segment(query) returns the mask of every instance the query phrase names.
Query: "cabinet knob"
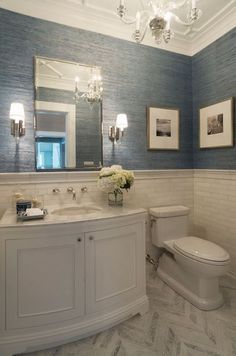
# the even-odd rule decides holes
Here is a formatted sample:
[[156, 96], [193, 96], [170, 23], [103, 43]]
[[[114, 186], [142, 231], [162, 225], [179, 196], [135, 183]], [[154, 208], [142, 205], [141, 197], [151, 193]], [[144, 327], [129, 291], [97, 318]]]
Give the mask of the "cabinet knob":
[[77, 241], [80, 242], [81, 242], [81, 238], [78, 238]]
[[89, 240], [92, 240], [90, 241], [94, 240], [94, 237], [93, 236], [89, 236]]

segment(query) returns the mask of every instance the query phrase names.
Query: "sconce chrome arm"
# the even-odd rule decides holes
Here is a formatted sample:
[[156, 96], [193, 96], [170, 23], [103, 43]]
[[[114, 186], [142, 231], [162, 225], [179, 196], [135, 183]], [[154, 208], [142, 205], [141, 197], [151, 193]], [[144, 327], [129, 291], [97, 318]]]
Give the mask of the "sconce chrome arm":
[[14, 103], [11, 104], [9, 117], [11, 121], [11, 135], [15, 137], [16, 139], [16, 143], [20, 142], [19, 141], [19, 137], [24, 136], [25, 134], [25, 117], [24, 108], [23, 104], [14, 102]]
[[110, 140], [114, 143], [124, 136], [124, 129], [128, 127], [128, 124], [127, 115], [123, 113], [122, 114], [118, 114], [116, 120], [116, 125], [114, 126], [109, 126], [108, 135]]
[[16, 120], [11, 120], [11, 135], [17, 138], [18, 138], [25, 135], [25, 130], [24, 123], [21, 119], [19, 122], [14, 121]]
[[113, 143], [119, 140], [121, 135], [121, 133], [119, 132], [121, 132], [120, 128], [119, 128], [115, 126], [109, 126], [109, 129], [108, 134], [109, 138]]

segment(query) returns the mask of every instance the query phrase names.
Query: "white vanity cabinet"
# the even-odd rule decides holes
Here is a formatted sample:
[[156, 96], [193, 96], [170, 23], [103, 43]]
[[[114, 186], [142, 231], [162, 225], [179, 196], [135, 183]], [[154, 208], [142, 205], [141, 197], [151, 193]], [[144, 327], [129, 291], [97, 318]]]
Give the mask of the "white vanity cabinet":
[[0, 356], [8, 356], [27, 351], [35, 350], [60, 344], [98, 332], [137, 313], [144, 313], [148, 307], [148, 301], [146, 296], [145, 273], [145, 225], [146, 215], [144, 210], [135, 213], [112, 218], [66, 223], [34, 225], [4, 228], [0, 228], [1, 259], [0, 284]]
[[142, 264], [145, 250], [142, 227], [142, 222], [130, 225], [98, 231], [92, 231], [85, 234], [86, 273], [86, 313], [90, 313], [105, 310], [112, 310], [113, 305], [120, 306], [130, 303], [136, 296], [145, 294], [145, 270]]
[[83, 236], [78, 237], [62, 236], [48, 238], [44, 237], [38, 238], [10, 240], [6, 240], [6, 329], [12, 329], [36, 326], [74, 318], [83, 315], [85, 311], [84, 280], [84, 240]]

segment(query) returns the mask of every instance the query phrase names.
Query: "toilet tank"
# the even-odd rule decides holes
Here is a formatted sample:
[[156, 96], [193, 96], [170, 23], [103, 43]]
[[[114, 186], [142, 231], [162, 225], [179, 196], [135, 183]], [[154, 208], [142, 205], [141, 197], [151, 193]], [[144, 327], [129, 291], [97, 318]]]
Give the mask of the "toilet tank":
[[158, 247], [164, 247], [164, 241], [172, 240], [187, 236], [188, 232], [188, 222], [189, 208], [182, 206], [168, 206], [164, 207], [149, 208], [149, 212], [151, 217], [151, 233], [152, 243]]

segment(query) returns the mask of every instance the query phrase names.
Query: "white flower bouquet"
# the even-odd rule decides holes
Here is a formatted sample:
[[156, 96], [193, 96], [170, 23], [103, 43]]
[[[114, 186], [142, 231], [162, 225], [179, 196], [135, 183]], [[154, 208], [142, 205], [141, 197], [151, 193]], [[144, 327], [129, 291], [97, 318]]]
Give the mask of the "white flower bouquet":
[[134, 182], [134, 175], [132, 171], [124, 170], [121, 166], [117, 165], [113, 165], [110, 167], [106, 167], [102, 168], [99, 174], [98, 185], [98, 186], [102, 191], [107, 192], [121, 192], [121, 189], [126, 189], [126, 190], [130, 189]]

